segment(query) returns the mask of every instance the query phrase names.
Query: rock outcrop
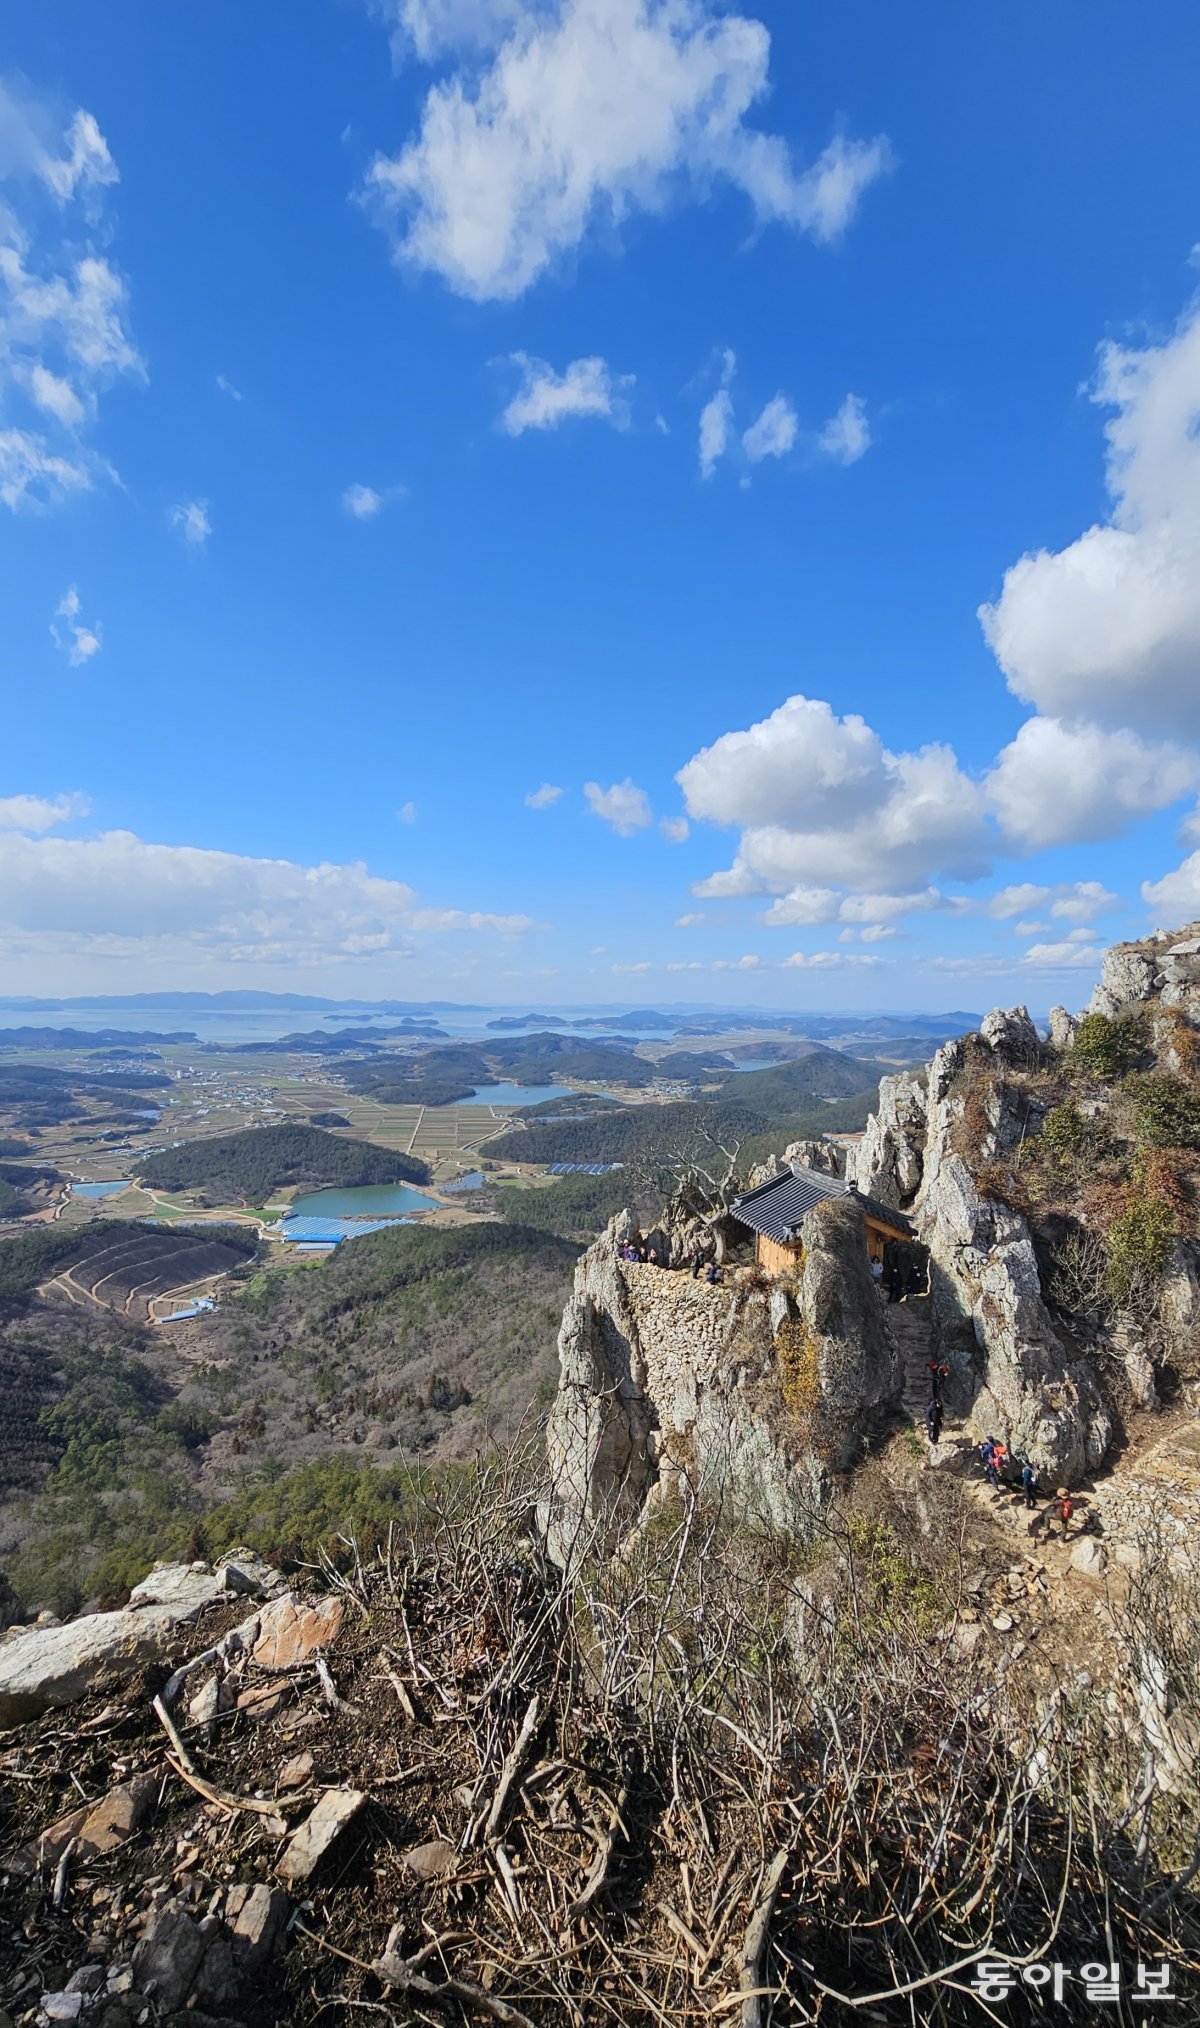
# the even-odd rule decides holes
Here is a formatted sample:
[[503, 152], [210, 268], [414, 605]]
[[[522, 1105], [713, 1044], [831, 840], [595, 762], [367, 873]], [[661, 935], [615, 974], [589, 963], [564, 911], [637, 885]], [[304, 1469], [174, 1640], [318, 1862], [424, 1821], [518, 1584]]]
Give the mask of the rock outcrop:
[[822, 1202], [805, 1223], [805, 1258], [797, 1279], [767, 1287], [730, 1280], [714, 1288], [683, 1273], [623, 1261], [619, 1249], [635, 1231], [631, 1213], [622, 1213], [581, 1259], [560, 1335], [560, 1388], [547, 1435], [554, 1493], [544, 1516], [553, 1553], [566, 1562], [584, 1546], [610, 1547], [663, 1501], [689, 1489], [730, 1499], [741, 1517], [804, 1537], [829, 1495], [829, 1474], [850, 1464], [900, 1396], [901, 1366], [869, 1273], [861, 1208], [850, 1198]]
[[194, 1621], [206, 1608], [236, 1597], [278, 1591], [286, 1581], [256, 1557], [238, 1552], [214, 1569], [204, 1564], [158, 1566], [131, 1593], [126, 1607], [116, 1611], [86, 1614], [67, 1623], [11, 1628], [0, 1643], [0, 1727], [7, 1727], [81, 1698], [99, 1681], [130, 1674], [170, 1654], [179, 1630]]

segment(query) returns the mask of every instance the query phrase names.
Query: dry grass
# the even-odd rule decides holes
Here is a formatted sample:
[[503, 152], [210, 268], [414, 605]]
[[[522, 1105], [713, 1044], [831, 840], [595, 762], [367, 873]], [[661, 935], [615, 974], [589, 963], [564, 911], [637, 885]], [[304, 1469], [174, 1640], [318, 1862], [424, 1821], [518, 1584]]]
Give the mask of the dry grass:
[[[694, 1504], [658, 1522], [609, 1563], [582, 1557], [570, 1578], [546, 1563], [528, 1525], [537, 1483], [529, 1458], [500, 1457], [454, 1490], [416, 1493], [412, 1519], [364, 1563], [348, 1543], [343, 1569], [324, 1573], [348, 1595], [348, 1630], [330, 1655], [338, 1701], [303, 1676], [290, 1686], [323, 1779], [363, 1787], [371, 1802], [316, 1879], [277, 1988], [260, 1988], [249, 2018], [303, 2023], [497, 2021], [629, 2028], [875, 2020], [951, 2024], [994, 2019], [968, 1983], [979, 1960], [1173, 1959], [1178, 1979], [1200, 1969], [1200, 1935], [1184, 1878], [1197, 1830], [1196, 1783], [1173, 1795], [1147, 1776], [1147, 1745], [1082, 1686], [1038, 1709], [1020, 1682], [965, 1654], [948, 1638], [963, 1577], [956, 1551], [858, 1513], [828, 1526], [815, 1571]], [[165, 1786], [146, 1849], [91, 1866], [136, 1905], [146, 1876], [178, 1877], [180, 1839], [201, 1901], [215, 1881], [269, 1876], [278, 1845], [262, 1810], [217, 1815], [168, 1770], [148, 1711], [93, 1704], [8, 1738], [4, 1758], [26, 1834], [72, 1797], [71, 1770], [91, 1779], [92, 1738], [119, 1737], [122, 1765], [163, 1769]], [[192, 1740], [203, 1778], [232, 1795], [276, 1794], [278, 1766], [296, 1743], [233, 1717], [210, 1748]], [[1179, 1620], [1178, 1582], [1162, 1570], [1146, 1582], [1127, 1630], [1131, 1669], [1155, 1652], [1174, 1696], [1195, 1668], [1195, 1638]], [[94, 1904], [34, 1881], [13, 1911], [21, 1954], [81, 1962]], [[454, 1848], [448, 1876], [422, 1883], [404, 1865], [405, 1850], [436, 1835]], [[1092, 2019], [1070, 1993], [1058, 2018]]]

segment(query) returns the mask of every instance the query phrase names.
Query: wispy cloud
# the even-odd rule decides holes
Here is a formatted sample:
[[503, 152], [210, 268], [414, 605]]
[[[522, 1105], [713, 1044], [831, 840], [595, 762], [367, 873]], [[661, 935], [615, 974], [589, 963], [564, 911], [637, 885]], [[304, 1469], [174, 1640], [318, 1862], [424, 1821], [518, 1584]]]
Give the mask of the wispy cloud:
[[101, 629], [99, 623], [89, 626], [80, 619], [81, 601], [77, 586], [71, 585], [56, 608], [49, 630], [57, 648], [66, 654], [69, 664], [74, 667], [82, 666], [101, 651]]
[[524, 797], [525, 806], [534, 810], [541, 810], [551, 807], [559, 801], [563, 794], [563, 788], [544, 781], [541, 786]]
[[204, 547], [212, 532], [207, 501], [192, 501], [175, 505], [170, 511], [170, 523], [179, 531], [185, 543], [195, 547]]

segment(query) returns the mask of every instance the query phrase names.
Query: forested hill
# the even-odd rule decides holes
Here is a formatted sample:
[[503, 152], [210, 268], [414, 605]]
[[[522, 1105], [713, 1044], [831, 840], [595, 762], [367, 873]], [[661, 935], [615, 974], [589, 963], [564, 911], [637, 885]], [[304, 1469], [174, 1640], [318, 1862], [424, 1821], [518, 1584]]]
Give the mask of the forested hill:
[[868, 1088], [875, 1094], [880, 1078], [893, 1070], [895, 1066], [869, 1059], [860, 1059], [832, 1049], [818, 1048], [799, 1059], [787, 1061], [759, 1071], [736, 1072], [724, 1083], [724, 1096], [757, 1112], [778, 1113], [817, 1099], [853, 1097]]
[[[526, 1163], [617, 1162], [654, 1168], [694, 1156], [714, 1138], [727, 1145], [741, 1141], [744, 1167], [782, 1150], [788, 1141], [830, 1131], [855, 1131], [862, 1127], [878, 1099], [877, 1083], [842, 1100], [748, 1105], [726, 1093], [709, 1103], [697, 1101], [637, 1105], [595, 1113], [586, 1118], [548, 1122], [514, 1130], [488, 1143], [489, 1157]], [[734, 1081], [739, 1089], [749, 1074]]]
[[337, 1185], [345, 1187], [403, 1182], [428, 1182], [427, 1164], [406, 1154], [300, 1125], [285, 1125], [194, 1141], [136, 1161], [137, 1179], [152, 1187], [200, 1194], [208, 1203], [260, 1205], [281, 1185]]

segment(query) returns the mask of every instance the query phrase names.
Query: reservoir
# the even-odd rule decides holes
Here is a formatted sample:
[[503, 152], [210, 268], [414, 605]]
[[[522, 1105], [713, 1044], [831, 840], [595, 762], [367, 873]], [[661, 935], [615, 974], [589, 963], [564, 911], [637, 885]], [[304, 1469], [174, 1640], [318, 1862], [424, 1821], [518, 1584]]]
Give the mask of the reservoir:
[[460, 1105], [485, 1105], [504, 1110], [513, 1110], [572, 1095], [570, 1088], [551, 1084], [542, 1086], [523, 1086], [510, 1082], [501, 1082], [477, 1088], [470, 1097], [454, 1102]]
[[101, 1198], [126, 1190], [130, 1187], [127, 1179], [84, 1183], [73, 1183], [71, 1187], [73, 1194], [82, 1198], [92, 1199]]
[[326, 1188], [297, 1197], [289, 1208], [290, 1214], [300, 1217], [324, 1219], [383, 1218], [414, 1214], [437, 1208], [435, 1200], [403, 1183], [349, 1188]]

